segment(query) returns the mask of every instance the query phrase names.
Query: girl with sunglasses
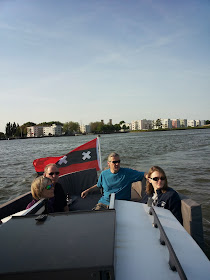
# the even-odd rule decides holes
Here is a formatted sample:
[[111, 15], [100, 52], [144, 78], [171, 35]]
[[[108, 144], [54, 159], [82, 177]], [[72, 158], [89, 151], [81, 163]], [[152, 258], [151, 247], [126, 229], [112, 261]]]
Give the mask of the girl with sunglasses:
[[167, 179], [166, 175], [163, 169], [158, 166], [154, 166], [150, 168], [150, 169], [147, 176], [146, 191], [146, 193], [141, 202], [143, 203], [147, 203], [149, 198], [151, 199], [152, 197], [152, 205], [165, 208], [166, 209], [170, 210], [180, 223], [182, 224], [181, 203], [180, 197], [176, 191], [168, 186]]
[[30, 208], [31, 207], [38, 201], [42, 198], [44, 198], [48, 199], [48, 209], [50, 213], [54, 212], [53, 206], [54, 200], [54, 187], [52, 183], [51, 179], [42, 176], [35, 178], [31, 185], [31, 190], [32, 196], [34, 199], [27, 205], [26, 209]]

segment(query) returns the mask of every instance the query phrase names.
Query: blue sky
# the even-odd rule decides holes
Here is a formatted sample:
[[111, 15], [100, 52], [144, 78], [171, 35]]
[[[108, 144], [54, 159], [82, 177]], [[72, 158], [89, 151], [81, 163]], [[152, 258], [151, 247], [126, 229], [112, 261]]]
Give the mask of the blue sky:
[[200, 119], [210, 119], [210, 0], [134, 0], [109, 1], [83, 0], [0, 0], [0, 131], [5, 132], [5, 126], [8, 121], [22, 124], [28, 121], [37, 123], [55, 120], [63, 122], [74, 121], [85, 124], [103, 119], [107, 123], [111, 118], [115, 124], [122, 120], [129, 122], [140, 119], [175, 118]]

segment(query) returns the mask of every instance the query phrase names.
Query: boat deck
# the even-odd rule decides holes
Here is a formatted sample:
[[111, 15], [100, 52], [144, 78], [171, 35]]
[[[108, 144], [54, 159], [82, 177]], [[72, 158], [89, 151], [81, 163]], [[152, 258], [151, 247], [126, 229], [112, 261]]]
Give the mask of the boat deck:
[[[82, 279], [137, 280], [141, 279], [145, 280], [158, 279], [162, 280], [185, 279], [195, 280], [200, 279], [209, 279], [210, 271], [210, 262], [198, 245], [169, 211], [155, 206], [153, 215], [147, 214], [150, 209], [147, 205], [135, 202], [119, 200], [115, 201], [111, 199], [114, 205], [114, 210], [104, 211], [81, 211], [49, 214], [46, 220], [42, 222], [35, 220], [37, 216], [31, 215], [23, 217], [14, 217], [0, 227], [1, 252], [0, 257], [0, 279], [53, 279], [63, 278]], [[178, 272], [171, 270], [169, 264], [169, 252], [167, 246], [160, 245], [160, 228], [162, 228], [168, 238], [180, 265]], [[157, 217], [160, 222], [157, 228], [153, 227], [154, 217]], [[181, 269], [183, 273], [179, 274]]]
[[[115, 276], [117, 280], [125, 280], [130, 279], [134, 280], [145, 279], [143, 280], [158, 279], [165, 280], [172, 279], [180, 279], [178, 272], [171, 270], [169, 266], [169, 252], [166, 246], [160, 245], [160, 232], [158, 228], [153, 227], [154, 217], [148, 214], [149, 209], [148, 205], [126, 201], [119, 201], [115, 200], [116, 218], [115, 247]], [[157, 207], [154, 207], [155, 210], [164, 230], [170, 241], [176, 255], [182, 267], [185, 274], [187, 279], [209, 279], [210, 271], [210, 263], [208, 259], [197, 244], [176, 219], [171, 212], [165, 209]]]

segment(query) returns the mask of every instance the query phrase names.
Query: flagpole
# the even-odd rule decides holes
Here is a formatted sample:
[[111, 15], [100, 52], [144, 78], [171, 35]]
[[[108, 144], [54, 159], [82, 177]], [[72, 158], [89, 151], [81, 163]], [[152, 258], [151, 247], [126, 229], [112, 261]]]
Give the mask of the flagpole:
[[100, 143], [99, 136], [97, 138], [98, 151], [99, 155], [99, 166], [100, 170], [102, 170], [102, 166], [101, 155]]

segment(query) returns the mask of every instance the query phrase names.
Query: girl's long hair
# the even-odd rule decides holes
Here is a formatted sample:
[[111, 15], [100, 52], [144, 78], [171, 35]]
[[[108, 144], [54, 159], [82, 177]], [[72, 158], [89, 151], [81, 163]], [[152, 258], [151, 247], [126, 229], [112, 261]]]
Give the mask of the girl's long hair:
[[[168, 187], [167, 178], [165, 173], [163, 169], [158, 166], [154, 166], [152, 167], [151, 167], [148, 173], [148, 178], [150, 178], [152, 173], [156, 171], [160, 173], [164, 178], [165, 176], [165, 183], [163, 187], [162, 189], [161, 187], [161, 190], [163, 193], [166, 192], [166, 191]], [[148, 195], [152, 195], [154, 193], [154, 189], [152, 185], [149, 181], [150, 180], [147, 180], [146, 185], [146, 192]]]

